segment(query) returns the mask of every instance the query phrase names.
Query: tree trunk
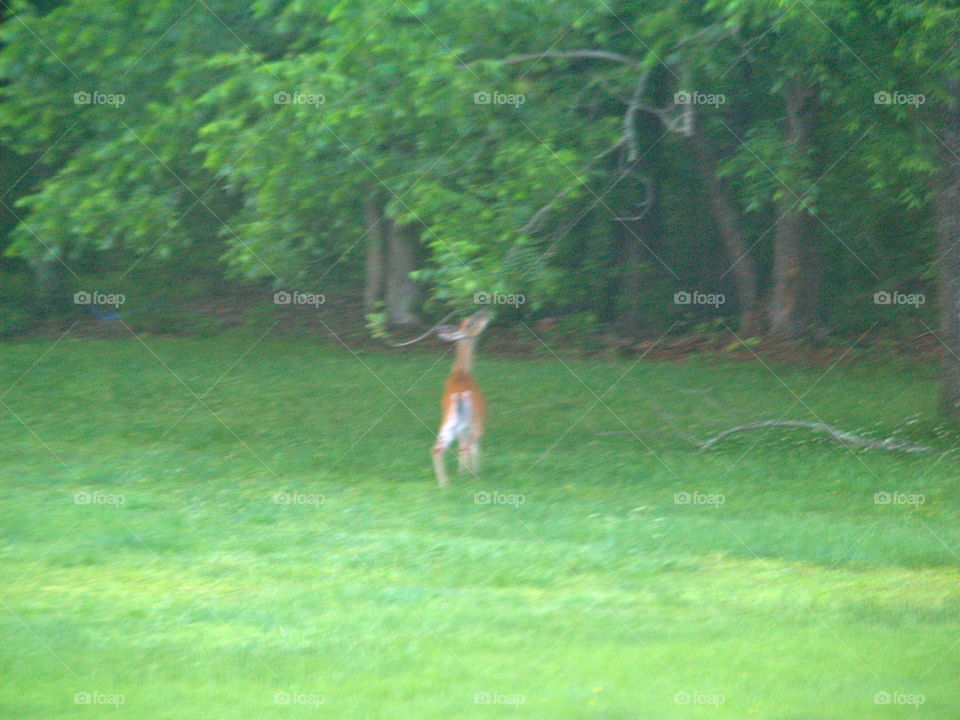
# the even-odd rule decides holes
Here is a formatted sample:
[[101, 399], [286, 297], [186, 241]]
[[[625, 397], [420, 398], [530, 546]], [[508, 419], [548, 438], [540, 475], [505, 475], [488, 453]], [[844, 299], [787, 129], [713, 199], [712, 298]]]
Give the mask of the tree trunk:
[[819, 277], [817, 269], [818, 259], [814, 246], [815, 239], [810, 214], [798, 207], [790, 207], [796, 200], [791, 196], [783, 196], [776, 206], [776, 212], [780, 216], [774, 231], [774, 251], [773, 284], [768, 311], [768, 322], [773, 333], [791, 339], [796, 338], [809, 331], [816, 322], [818, 313]]
[[386, 292], [386, 299], [388, 322], [393, 325], [404, 325], [413, 324], [419, 321], [414, 311], [418, 297], [417, 285], [410, 275], [416, 268], [416, 246], [411, 228], [393, 222], [389, 224], [389, 250]]
[[[820, 286], [820, 253], [812, 215], [802, 206], [796, 196], [788, 191], [782, 195], [775, 208], [778, 218], [774, 232], [774, 252], [773, 285], [767, 310], [769, 327], [773, 333], [793, 340], [810, 330], [818, 323]], [[810, 155], [815, 117], [815, 87], [792, 84], [784, 89], [787, 119], [784, 129], [786, 146], [793, 148], [799, 162], [804, 162]], [[801, 189], [791, 188], [795, 193]]]
[[384, 232], [386, 224], [377, 196], [371, 192], [364, 200], [364, 211], [367, 230], [367, 247], [365, 273], [364, 300], [364, 310], [368, 313], [373, 312], [377, 304], [383, 299], [385, 266], [384, 239]]
[[34, 273], [36, 284], [36, 312], [39, 317], [47, 317], [53, 310], [66, 306], [67, 300], [64, 296], [64, 267], [57, 259], [45, 259], [35, 258], [29, 262]]
[[740, 310], [739, 331], [747, 337], [759, 335], [763, 332], [763, 315], [754, 260], [746, 246], [740, 223], [740, 215], [734, 203], [719, 177], [717, 159], [712, 147], [698, 128], [694, 126], [692, 140], [698, 159], [697, 166], [708, 192], [711, 210], [720, 231], [725, 250], [731, 264], [730, 268], [736, 289], [738, 306]]
[[939, 282], [941, 325], [941, 339], [948, 349], [944, 356], [943, 379], [940, 405], [941, 411], [953, 419], [960, 421], [960, 326], [960, 159], [957, 155], [960, 151], [960, 82], [953, 81], [947, 84], [953, 101], [947, 110], [941, 137], [946, 147], [941, 146], [939, 153], [940, 170], [935, 189], [935, 203], [939, 249]]
[[661, 247], [663, 234], [662, 229], [660, 183], [652, 168], [660, 161], [658, 154], [651, 153], [648, 158], [649, 168], [641, 169], [646, 190], [645, 203], [631, 206], [632, 210], [640, 212], [640, 217], [633, 219], [621, 218], [617, 221], [614, 232], [618, 238], [620, 269], [615, 305], [616, 309], [615, 328], [619, 336], [634, 338], [640, 336], [644, 328], [644, 297], [650, 281], [649, 264], [649, 253], [660, 255], [664, 252]]
[[643, 237], [646, 228], [635, 224], [631, 227], [633, 235], [623, 226], [617, 232], [621, 236], [622, 258], [623, 263], [620, 279], [620, 284], [616, 306], [616, 325], [617, 334], [623, 337], [639, 337], [641, 329], [641, 293], [644, 287], [643, 260], [644, 250], [636, 236]]

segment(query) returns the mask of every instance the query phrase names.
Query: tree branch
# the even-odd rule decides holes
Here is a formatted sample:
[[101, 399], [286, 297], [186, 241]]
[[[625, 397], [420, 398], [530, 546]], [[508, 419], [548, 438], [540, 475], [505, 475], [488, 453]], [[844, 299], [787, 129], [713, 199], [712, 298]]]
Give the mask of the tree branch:
[[572, 189], [581, 183], [579, 179], [573, 183], [563, 188], [535, 213], [531, 217], [525, 225], [518, 231], [523, 234], [533, 231], [539, 222], [551, 209], [554, 203], [568, 193]]
[[643, 209], [638, 215], [630, 216], [619, 216], [614, 219], [620, 222], [634, 222], [642, 220], [652, 208], [655, 197], [655, 191], [653, 181], [648, 177], [641, 174], [640, 181], [646, 186], [646, 195], [644, 201], [639, 204]]
[[641, 65], [641, 60], [616, 53], [600, 50], [572, 50], [570, 51], [544, 51], [546, 52], [511, 56], [500, 60], [505, 64], [513, 64], [546, 58], [579, 58], [602, 59], [629, 65]]
[[651, 71], [647, 70], [641, 74], [635, 86], [634, 91], [624, 116], [623, 125], [623, 141], [627, 146], [627, 160], [631, 163], [635, 162], [638, 156], [636, 144], [635, 115], [640, 106], [643, 94]]
[[[524, 226], [520, 228], [520, 233], [526, 233], [535, 230], [538, 223], [552, 208], [554, 204], [558, 200], [565, 196], [571, 190], [581, 184], [586, 185], [577, 178], [574, 182], [564, 187], [550, 199], [547, 203], [534, 213]], [[624, 139], [622, 138], [602, 152], [596, 155], [584, 168], [584, 172], [590, 170], [599, 160], [613, 152], [623, 145]]]
[[395, 343], [391, 341], [384, 340], [385, 343], [393, 347], [404, 347], [421, 341], [439, 328], [451, 317], [455, 314], [455, 311], [451, 311], [437, 323], [421, 335], [411, 340], [400, 343]]

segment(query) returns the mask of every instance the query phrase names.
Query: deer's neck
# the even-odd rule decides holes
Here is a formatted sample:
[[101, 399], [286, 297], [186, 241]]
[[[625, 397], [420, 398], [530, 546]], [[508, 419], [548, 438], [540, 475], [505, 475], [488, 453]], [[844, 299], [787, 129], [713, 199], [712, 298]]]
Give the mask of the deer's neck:
[[460, 373], [471, 374], [473, 369], [474, 349], [474, 338], [467, 338], [456, 342], [456, 357], [453, 368], [453, 373], [462, 372]]

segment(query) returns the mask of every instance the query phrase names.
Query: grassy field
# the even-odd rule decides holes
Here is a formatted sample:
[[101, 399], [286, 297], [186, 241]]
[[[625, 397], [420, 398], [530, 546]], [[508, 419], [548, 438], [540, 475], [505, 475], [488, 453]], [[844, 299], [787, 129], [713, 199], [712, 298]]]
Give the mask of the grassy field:
[[492, 406], [481, 479], [441, 493], [434, 484], [428, 451], [438, 418], [438, 394], [451, 357], [441, 348], [354, 354], [341, 345], [232, 336], [201, 340], [165, 339], [40, 342], [0, 345], [0, 511], [0, 718], [490, 718], [583, 719], [756, 718], [776, 720], [871, 718], [956, 718], [960, 701], [960, 493], [954, 456], [852, 451], [796, 429], [744, 433], [703, 454], [675, 431], [700, 439], [738, 423], [767, 418], [817, 419], [881, 439], [894, 433], [945, 450], [954, 442], [935, 422], [935, 369], [867, 360], [852, 366], [800, 368], [722, 361], [659, 362], [497, 359], [481, 347], [477, 373]]

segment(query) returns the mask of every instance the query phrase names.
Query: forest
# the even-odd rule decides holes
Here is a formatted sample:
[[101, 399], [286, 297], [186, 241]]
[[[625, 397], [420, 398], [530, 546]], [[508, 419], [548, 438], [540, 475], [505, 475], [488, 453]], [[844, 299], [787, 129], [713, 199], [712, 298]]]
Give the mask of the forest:
[[[728, 327], [744, 339], [766, 335], [812, 342], [892, 329], [903, 338], [931, 331], [953, 353], [959, 349], [954, 311], [958, 290], [958, 97], [957, 9], [953, 3], [740, 0], [729, 2], [402, 2], [204, 2], [206, 13], [185, 13], [181, 2], [20, 2], [8, 6], [0, 56], [3, 207], [4, 330], [17, 333], [70, 298], [83, 282], [159, 284], [198, 275], [295, 288], [361, 293], [366, 315], [399, 327], [469, 303], [477, 292], [525, 299], [504, 304], [501, 322], [559, 316], [586, 333], [604, 330], [625, 338]], [[955, 405], [957, 382], [950, 372], [944, 406]], [[143, 298], [155, 287], [126, 294]]]

